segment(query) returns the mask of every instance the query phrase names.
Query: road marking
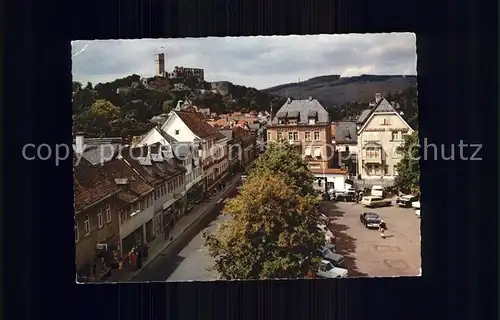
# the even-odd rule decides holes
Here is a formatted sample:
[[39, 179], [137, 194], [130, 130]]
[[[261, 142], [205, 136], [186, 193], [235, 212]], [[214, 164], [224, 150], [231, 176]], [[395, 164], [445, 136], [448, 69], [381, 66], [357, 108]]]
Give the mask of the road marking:
[[222, 198], [218, 200], [217, 201], [216, 203], [218, 204], [222, 202], [224, 200], [226, 200]]

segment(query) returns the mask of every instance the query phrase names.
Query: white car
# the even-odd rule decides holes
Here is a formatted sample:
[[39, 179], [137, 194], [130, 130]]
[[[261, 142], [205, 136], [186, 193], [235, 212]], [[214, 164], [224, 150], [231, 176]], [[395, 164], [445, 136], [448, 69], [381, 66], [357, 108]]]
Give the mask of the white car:
[[415, 210], [415, 215], [420, 218], [421, 217], [420, 214], [420, 209], [416, 209], [418, 210]]
[[412, 202], [412, 207], [416, 209], [420, 209], [420, 201], [414, 201], [416, 202]]
[[317, 274], [319, 277], [328, 278], [344, 278], [348, 276], [348, 270], [346, 269], [341, 268], [337, 267], [334, 267], [332, 263], [326, 260], [322, 260], [318, 270]]
[[318, 224], [317, 226], [321, 231], [325, 233], [325, 239], [326, 243], [332, 243], [335, 238], [335, 237], [331, 231], [329, 230], [327, 226], [322, 224]]

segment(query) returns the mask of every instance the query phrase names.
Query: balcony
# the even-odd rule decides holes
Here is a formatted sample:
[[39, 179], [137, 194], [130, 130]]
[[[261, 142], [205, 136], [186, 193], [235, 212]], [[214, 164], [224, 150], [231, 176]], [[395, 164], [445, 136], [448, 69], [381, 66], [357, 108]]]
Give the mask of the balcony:
[[383, 160], [382, 154], [383, 152], [382, 145], [378, 143], [373, 142], [369, 142], [363, 146], [361, 154], [362, 156], [362, 160], [365, 162], [363, 163], [381, 164]]

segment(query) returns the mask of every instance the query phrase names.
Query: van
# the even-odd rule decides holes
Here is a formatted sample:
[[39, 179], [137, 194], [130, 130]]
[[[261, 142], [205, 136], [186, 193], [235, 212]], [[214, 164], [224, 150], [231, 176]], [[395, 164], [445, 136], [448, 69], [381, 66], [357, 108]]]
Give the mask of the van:
[[378, 185], [373, 185], [371, 189], [371, 196], [375, 196], [382, 197], [384, 196], [384, 189], [383, 187]]
[[367, 196], [362, 198], [361, 203], [367, 207], [371, 207], [369, 208], [376, 207], [380, 207], [387, 206], [391, 205], [391, 200], [386, 200], [381, 197], [377, 196]]

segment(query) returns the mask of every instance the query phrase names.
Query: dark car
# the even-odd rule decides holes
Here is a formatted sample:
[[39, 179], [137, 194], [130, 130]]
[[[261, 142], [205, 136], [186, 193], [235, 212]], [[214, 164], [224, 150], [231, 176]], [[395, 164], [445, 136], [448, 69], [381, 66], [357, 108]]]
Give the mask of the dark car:
[[321, 247], [323, 248], [318, 249], [318, 253], [322, 258], [331, 262], [335, 266], [340, 266], [344, 261], [344, 257], [341, 255], [334, 252], [329, 248], [325, 247]]
[[378, 214], [374, 212], [365, 212], [360, 215], [360, 220], [363, 225], [368, 228], [379, 228], [382, 220]]
[[339, 201], [350, 202], [351, 202], [356, 200], [356, 196], [355, 192], [337, 192], [335, 195], [335, 200]]

